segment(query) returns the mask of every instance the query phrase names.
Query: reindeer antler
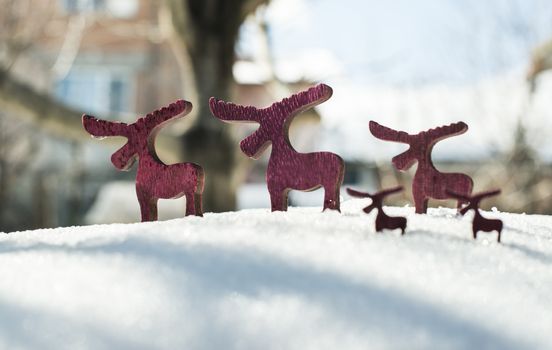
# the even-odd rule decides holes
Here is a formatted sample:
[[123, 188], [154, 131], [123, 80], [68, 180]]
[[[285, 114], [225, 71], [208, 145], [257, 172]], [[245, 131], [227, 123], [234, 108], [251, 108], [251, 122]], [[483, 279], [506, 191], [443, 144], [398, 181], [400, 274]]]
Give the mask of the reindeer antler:
[[501, 193], [501, 191], [500, 189], [497, 189], [493, 190], [477, 193], [473, 195], [472, 196], [472, 200], [476, 200], [479, 201], [483, 199], [484, 198], [495, 196]]
[[285, 116], [295, 115], [327, 100], [332, 96], [333, 92], [332, 88], [324, 84], [319, 84], [304, 91], [300, 92], [273, 104], [264, 110], [282, 109]]
[[463, 122], [459, 122], [444, 126], [443, 126], [427, 130], [425, 133], [429, 138], [438, 141], [445, 138], [458, 135], [465, 133], [468, 129], [468, 125]]
[[447, 190], [446, 193], [450, 196], [454, 198], [468, 202], [472, 202], [473, 203], [481, 201], [484, 198], [495, 196], [501, 193], [501, 189], [495, 189], [497, 190], [492, 190], [478, 193], [468, 196], [463, 195]]
[[370, 198], [373, 196], [368, 193], [357, 191], [350, 188], [347, 188], [346, 190], [349, 195], [353, 197], [362, 198]]
[[146, 124], [148, 128], [153, 128], [162, 124], [181, 114], [186, 115], [192, 110], [192, 106], [191, 102], [183, 100], [178, 100], [173, 103], [147, 114], [144, 118]]
[[320, 84], [305, 91], [293, 95], [278, 102], [273, 103], [271, 106], [261, 109], [256, 108], [252, 106], [243, 106], [221, 100], [211, 97], [209, 101], [210, 110], [214, 116], [221, 120], [229, 122], [237, 121], [236, 122], [250, 121], [260, 123], [263, 116], [266, 112], [273, 113], [275, 111], [283, 117], [294, 115], [323, 102], [327, 100], [331, 97], [333, 90], [328, 86], [324, 84]]
[[118, 136], [126, 136], [127, 134], [128, 125], [125, 123], [108, 121], [99, 119], [93, 116], [84, 114], [82, 117], [82, 123], [86, 131], [95, 137]]
[[403, 131], [398, 131], [382, 125], [374, 121], [369, 121], [369, 128], [372, 135], [379, 139], [387, 141], [397, 142], [404, 143], [410, 143], [412, 137], [413, 136]]
[[450, 197], [469, 203], [469, 205], [461, 209], [460, 212], [463, 215], [465, 215], [467, 211], [471, 209], [478, 210], [479, 202], [484, 198], [494, 196], [499, 194], [502, 191], [498, 189], [494, 190], [482, 192], [469, 196], [462, 195], [448, 190], [446, 192]]
[[384, 190], [381, 191], [376, 193], [374, 196], [377, 196], [383, 199], [385, 197], [395, 193], [403, 191], [404, 187], [402, 186], [398, 186], [396, 187]]
[[221, 120], [229, 122], [237, 121], [241, 121], [260, 122], [259, 109], [252, 106], [246, 106], [238, 105], [233, 103], [227, 102], [211, 97], [209, 101], [210, 110], [215, 117]]

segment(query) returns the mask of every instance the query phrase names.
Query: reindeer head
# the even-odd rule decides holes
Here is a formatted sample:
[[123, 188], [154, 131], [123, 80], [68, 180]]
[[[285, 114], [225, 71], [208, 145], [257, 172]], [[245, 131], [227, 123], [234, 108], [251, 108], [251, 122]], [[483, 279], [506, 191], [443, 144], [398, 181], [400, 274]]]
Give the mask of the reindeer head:
[[392, 162], [395, 167], [399, 170], [405, 170], [411, 167], [416, 161], [418, 156], [411, 146], [412, 137], [413, 136], [403, 131], [398, 131], [381, 125], [374, 121], [370, 121], [369, 126], [370, 131], [375, 137], [379, 139], [388, 141], [404, 143], [410, 145], [408, 150], [392, 158]]
[[332, 90], [328, 85], [320, 84], [310, 89], [291, 96], [273, 104], [269, 107], [262, 109], [258, 109], [251, 106], [242, 106], [216, 99], [212, 96], [209, 102], [211, 111], [214, 116], [219, 119], [226, 122], [254, 122], [260, 125], [258, 129], [252, 134], [241, 141], [240, 146], [241, 150], [249, 157], [257, 159], [268, 146], [270, 142], [284, 141], [291, 147], [288, 134], [290, 124], [295, 116], [308, 109], [329, 99], [332, 94]]
[[460, 122], [424, 131], [414, 135], [409, 134], [403, 131], [398, 131], [381, 125], [374, 121], [370, 121], [369, 126], [371, 132], [376, 138], [387, 141], [404, 143], [410, 146], [408, 150], [394, 157], [392, 161], [395, 167], [399, 170], [405, 170], [411, 167], [417, 161], [430, 161], [431, 152], [434, 145], [439, 141], [449, 137], [462, 134], [466, 132], [468, 127], [465, 123]]
[[464, 202], [469, 203], [463, 207], [460, 211], [460, 215], [465, 215], [470, 209], [475, 211], [479, 210], [479, 205], [481, 201], [485, 198], [495, 196], [502, 192], [499, 190], [495, 190], [478, 193], [470, 196], [460, 194], [446, 190], [447, 194], [451, 197]]
[[213, 115], [219, 119], [228, 122], [255, 122], [260, 124], [260, 127], [252, 135], [241, 141], [240, 146], [243, 152], [249, 157], [257, 159], [266, 148], [270, 140], [266, 129], [261, 121], [261, 110], [251, 106], [242, 106], [227, 102], [211, 97], [209, 101], [210, 109]]
[[350, 196], [360, 198], [369, 198], [372, 200], [372, 204], [365, 208], [363, 210], [367, 213], [376, 208], [381, 208], [383, 204], [383, 199], [389, 195], [403, 191], [404, 188], [402, 186], [398, 186], [393, 188], [382, 190], [373, 194], [365, 192], [361, 192], [350, 188], [345, 189]]
[[127, 143], [112, 155], [111, 160], [115, 167], [121, 170], [128, 170], [133, 164], [137, 157], [137, 153], [129, 135], [129, 125], [124, 123], [101, 120], [89, 115], [83, 115], [81, 120], [86, 131], [94, 137], [103, 138], [109, 136], [122, 136], [128, 139]]
[[153, 112], [131, 124], [101, 120], [89, 115], [83, 115], [82, 120], [83, 125], [86, 131], [94, 137], [104, 138], [110, 136], [119, 136], [126, 137], [128, 141], [117, 151], [112, 155], [111, 160], [114, 166], [119, 169], [125, 171], [130, 169], [138, 157], [146, 152], [157, 159], [154, 147], [155, 138], [159, 130], [169, 121], [180, 115], [182, 117], [190, 112], [192, 107], [191, 103], [183, 100], [179, 100], [174, 103]]
[[388, 196], [392, 194], [394, 194], [402, 191], [405, 189], [401, 186], [397, 186], [397, 187], [390, 188], [388, 189], [382, 190], [373, 194], [368, 193], [366, 192], [362, 192], [349, 188], [345, 189], [350, 196], [360, 198], [369, 198], [376, 202], [382, 203], [383, 199]]

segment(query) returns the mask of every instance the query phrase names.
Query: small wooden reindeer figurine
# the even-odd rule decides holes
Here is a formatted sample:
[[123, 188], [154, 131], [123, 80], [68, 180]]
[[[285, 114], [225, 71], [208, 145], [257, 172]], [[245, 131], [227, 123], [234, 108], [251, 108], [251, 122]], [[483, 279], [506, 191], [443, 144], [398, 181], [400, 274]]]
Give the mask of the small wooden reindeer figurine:
[[186, 215], [193, 215], [202, 216], [202, 197], [204, 181], [204, 171], [199, 165], [192, 163], [182, 163], [170, 165], [166, 165], [157, 157], [154, 146], [155, 138], [159, 130], [171, 120], [187, 115], [192, 109], [191, 102], [179, 100], [167, 106], [155, 111], [131, 124], [101, 120], [89, 115], [83, 115], [82, 119], [83, 127], [94, 137], [123, 136], [129, 140], [125, 145], [112, 155], [111, 160], [115, 167], [128, 172], [138, 157], [138, 167], [136, 179], [136, 191], [141, 211], [141, 221], [152, 221], [157, 220], [157, 202], [159, 198], [170, 199], [186, 196]]
[[[374, 121], [370, 121], [369, 127], [371, 132], [376, 138], [388, 141], [404, 143], [410, 146], [408, 150], [396, 156], [392, 160], [394, 167], [401, 171], [408, 170], [417, 160], [418, 166], [412, 184], [412, 190], [416, 209], [416, 213], [426, 213], [429, 198], [438, 199], [445, 199], [450, 198], [449, 191], [465, 195], [471, 194], [473, 186], [473, 181], [468, 175], [457, 173], [442, 173], [436, 169], [432, 162], [431, 153], [435, 144], [443, 139], [465, 133], [468, 128], [467, 124], [460, 122], [424, 131], [414, 135], [409, 134], [403, 131], [397, 131], [381, 125]], [[463, 200], [458, 200], [458, 209], [462, 204]]]
[[241, 106], [210, 98], [210, 108], [213, 115], [219, 119], [228, 122], [256, 122], [261, 126], [251, 135], [241, 141], [240, 145], [243, 152], [251, 158], [258, 159], [262, 152], [272, 143], [272, 149], [268, 165], [266, 179], [271, 201], [272, 211], [286, 211], [288, 192], [292, 189], [304, 191], [311, 191], [324, 186], [325, 194], [323, 208], [340, 210], [340, 187], [343, 181], [344, 171], [344, 161], [337, 155], [329, 152], [299, 153], [290, 144], [288, 133], [290, 124], [296, 115], [329, 99], [332, 94], [332, 89], [328, 85], [321, 84], [292, 96], [261, 110], [251, 106]]
[[501, 190], [494, 190], [471, 195], [463, 195], [448, 191], [448, 194], [452, 197], [467, 203], [469, 203], [459, 211], [461, 215], [465, 215], [470, 210], [474, 209], [474, 216], [472, 224], [473, 238], [476, 239], [478, 231], [488, 232], [497, 231], [498, 235], [497, 241], [501, 242], [501, 233], [503, 226], [503, 221], [496, 219], [487, 219], [482, 216], [479, 210], [479, 204], [483, 198], [499, 195]]
[[404, 187], [400, 186], [391, 189], [383, 190], [374, 194], [362, 192], [347, 188], [347, 193], [353, 197], [364, 198], [369, 198], [372, 200], [372, 204], [364, 208], [363, 211], [368, 214], [374, 209], [378, 209], [376, 220], [376, 231], [380, 232], [384, 229], [394, 230], [398, 228], [401, 229], [401, 234], [404, 235], [407, 223], [407, 219], [403, 217], [392, 217], [387, 215], [382, 209], [383, 203], [383, 199], [387, 196], [402, 191]]

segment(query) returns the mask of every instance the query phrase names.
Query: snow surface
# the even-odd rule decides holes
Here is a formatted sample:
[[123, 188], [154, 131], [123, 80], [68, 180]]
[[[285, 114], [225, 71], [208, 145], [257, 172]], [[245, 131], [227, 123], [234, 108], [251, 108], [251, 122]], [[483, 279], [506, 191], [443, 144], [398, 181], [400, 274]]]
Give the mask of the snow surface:
[[141, 224], [118, 224], [39, 230], [0, 235], [0, 349], [404, 349], [551, 349], [552, 342], [552, 217], [489, 212], [485, 215], [504, 219], [503, 245], [496, 243], [496, 234], [481, 234], [477, 241], [472, 240], [470, 217], [455, 217], [453, 209], [430, 209], [429, 215], [415, 215], [412, 208], [387, 207], [388, 214], [406, 214], [409, 221], [407, 234], [401, 237], [398, 231], [377, 234], [372, 230], [375, 216], [361, 213], [365, 200], [352, 200], [342, 204], [343, 213], [320, 212], [320, 208], [292, 208], [288, 213], [271, 213], [264, 208]]

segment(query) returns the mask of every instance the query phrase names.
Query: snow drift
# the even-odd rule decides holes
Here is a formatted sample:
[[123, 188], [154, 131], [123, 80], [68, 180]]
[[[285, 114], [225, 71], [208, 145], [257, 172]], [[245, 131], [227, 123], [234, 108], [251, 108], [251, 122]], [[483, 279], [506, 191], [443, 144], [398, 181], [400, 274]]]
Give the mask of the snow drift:
[[496, 244], [496, 234], [481, 234], [477, 242], [471, 239], [470, 217], [456, 217], [452, 209], [430, 209], [429, 215], [415, 215], [412, 208], [387, 208], [388, 214], [408, 216], [409, 224], [406, 235], [401, 238], [398, 231], [376, 234], [373, 229], [375, 216], [360, 213], [366, 201], [354, 200], [343, 203], [343, 214], [331, 212], [320, 213], [320, 208], [292, 208], [288, 213], [272, 213], [264, 209], [205, 215], [155, 223], [103, 225], [20, 232], [0, 236], [0, 348], [7, 349], [328, 349], [549, 349], [552, 340], [552, 217], [498, 213], [485, 213], [489, 217], [504, 219], [503, 244]]

